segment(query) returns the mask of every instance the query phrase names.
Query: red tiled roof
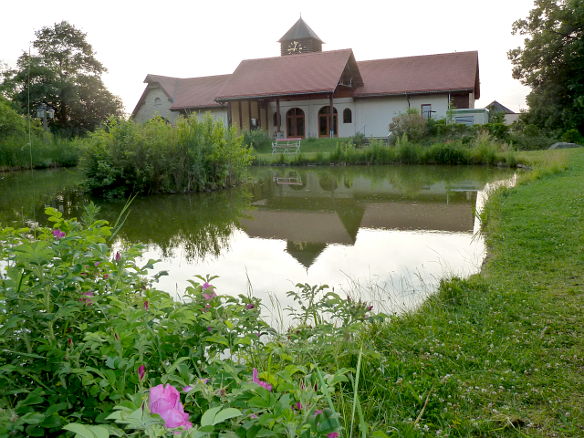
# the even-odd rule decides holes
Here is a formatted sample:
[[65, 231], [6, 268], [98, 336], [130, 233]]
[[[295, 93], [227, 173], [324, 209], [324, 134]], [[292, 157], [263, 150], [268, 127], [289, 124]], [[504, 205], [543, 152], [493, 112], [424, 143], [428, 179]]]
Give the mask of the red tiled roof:
[[354, 97], [408, 94], [456, 91], [474, 91], [476, 99], [480, 97], [480, 89], [478, 81], [478, 51], [466, 52], [384, 59], [357, 62], [364, 84], [354, 91]]
[[350, 61], [355, 62], [351, 48], [343, 50], [320, 52], [246, 60], [242, 61], [217, 97], [217, 101], [226, 101], [254, 97], [292, 95], [331, 92], [335, 90], [346, 66]]
[[181, 79], [177, 79], [175, 91], [174, 101], [170, 109], [175, 110], [191, 108], [208, 108], [221, 106], [214, 100], [220, 91], [231, 76], [232, 75], [220, 75], [195, 78]]

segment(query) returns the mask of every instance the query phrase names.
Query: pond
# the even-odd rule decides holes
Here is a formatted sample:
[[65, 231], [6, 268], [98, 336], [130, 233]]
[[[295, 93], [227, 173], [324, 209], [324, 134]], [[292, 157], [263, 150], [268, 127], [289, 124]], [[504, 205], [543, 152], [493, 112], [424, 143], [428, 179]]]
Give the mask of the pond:
[[[369, 167], [252, 168], [249, 184], [238, 189], [216, 193], [154, 196], [135, 199], [128, 219], [120, 233], [117, 246], [138, 243], [146, 245], [145, 258], [161, 259], [156, 270], [167, 270], [169, 275], [161, 279], [159, 287], [179, 297], [188, 280], [197, 275], [219, 275], [214, 282], [220, 293], [239, 294], [251, 293], [264, 299], [271, 307], [284, 308], [290, 304], [285, 293], [297, 283], [326, 284], [338, 292], [370, 301], [380, 311], [398, 313], [416, 306], [435, 289], [440, 279], [452, 275], [467, 276], [478, 271], [485, 256], [484, 242], [478, 234], [479, 224], [475, 214], [484, 202], [490, 185], [513, 177], [512, 171], [482, 167], [373, 166]], [[42, 171], [0, 174], [0, 224], [14, 224], [29, 220], [46, 223], [43, 211], [47, 205], [57, 208], [68, 217], [81, 215], [82, 206], [90, 200], [77, 186], [82, 176], [75, 170], [48, 170]], [[96, 201], [104, 218], [114, 221], [123, 205], [123, 201]]]

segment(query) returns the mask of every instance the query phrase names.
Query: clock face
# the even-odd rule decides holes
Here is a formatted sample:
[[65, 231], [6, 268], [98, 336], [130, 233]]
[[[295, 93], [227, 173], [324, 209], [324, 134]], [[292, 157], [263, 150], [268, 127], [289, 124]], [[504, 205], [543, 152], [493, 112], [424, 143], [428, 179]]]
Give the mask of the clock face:
[[288, 46], [287, 51], [289, 54], [300, 53], [301, 53], [303, 49], [302, 44], [297, 41], [292, 41]]

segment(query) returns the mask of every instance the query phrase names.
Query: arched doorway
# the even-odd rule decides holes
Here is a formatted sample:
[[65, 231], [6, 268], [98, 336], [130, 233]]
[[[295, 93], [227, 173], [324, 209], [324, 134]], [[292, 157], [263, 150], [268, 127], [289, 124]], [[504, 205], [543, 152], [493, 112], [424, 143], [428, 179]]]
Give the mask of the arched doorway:
[[[325, 106], [320, 109], [318, 115], [319, 137], [329, 137], [331, 129], [331, 127], [329, 124], [329, 106]], [[333, 106], [333, 112], [332, 129], [334, 137], [338, 136], [338, 114], [337, 110]]]
[[290, 137], [296, 137], [305, 138], [305, 115], [303, 110], [299, 108], [293, 108], [288, 111], [286, 116], [287, 136]]

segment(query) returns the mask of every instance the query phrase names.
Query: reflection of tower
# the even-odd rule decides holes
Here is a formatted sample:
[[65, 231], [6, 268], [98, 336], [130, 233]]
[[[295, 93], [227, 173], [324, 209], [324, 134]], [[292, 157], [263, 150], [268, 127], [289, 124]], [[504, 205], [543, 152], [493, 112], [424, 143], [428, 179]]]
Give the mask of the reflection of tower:
[[311, 266], [326, 247], [327, 245], [326, 243], [304, 242], [299, 242], [287, 241], [286, 251], [307, 268]]

